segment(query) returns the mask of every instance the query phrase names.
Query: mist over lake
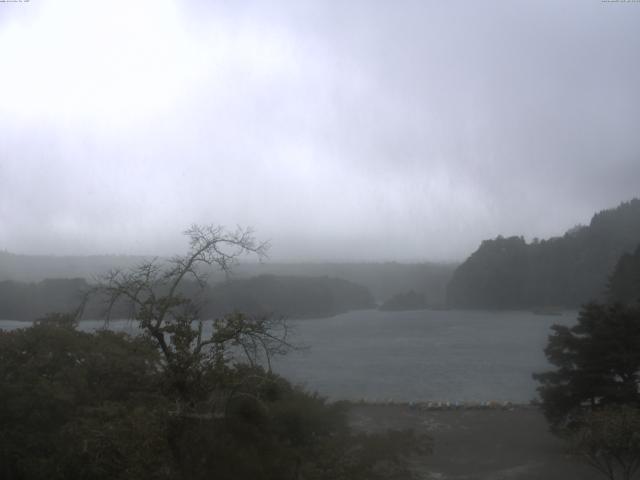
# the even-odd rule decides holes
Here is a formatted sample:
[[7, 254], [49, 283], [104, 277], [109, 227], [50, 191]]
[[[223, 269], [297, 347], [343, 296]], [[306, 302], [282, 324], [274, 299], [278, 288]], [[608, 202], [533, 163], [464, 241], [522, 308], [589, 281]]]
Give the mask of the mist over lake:
[[[456, 401], [486, 402], [491, 401], [530, 402], [536, 395], [536, 385], [530, 374], [550, 368], [543, 351], [552, 324], [575, 324], [576, 312], [565, 312], [563, 316], [539, 315], [522, 311], [431, 310], [396, 312], [384, 312], [376, 310], [362, 310], [320, 319], [290, 320], [292, 343], [303, 348], [274, 360], [274, 370], [289, 379], [333, 400]], [[110, 329], [136, 333], [135, 323], [119, 320], [110, 322]], [[103, 321], [85, 321], [80, 324], [80, 330], [93, 330], [104, 327]], [[25, 322], [0, 321], [0, 328], [17, 328]], [[207, 322], [204, 333], [209, 333], [211, 324]]]
[[310, 348], [293, 353], [277, 362], [276, 369], [285, 376], [334, 399], [416, 401], [497, 401], [528, 402], [536, 395], [531, 373], [549, 368], [543, 350], [550, 332], [549, 328], [553, 323], [575, 324], [575, 313], [558, 316], [543, 316], [527, 312], [443, 311], [424, 310], [404, 312], [358, 311], [320, 320], [294, 321], [296, 340]]

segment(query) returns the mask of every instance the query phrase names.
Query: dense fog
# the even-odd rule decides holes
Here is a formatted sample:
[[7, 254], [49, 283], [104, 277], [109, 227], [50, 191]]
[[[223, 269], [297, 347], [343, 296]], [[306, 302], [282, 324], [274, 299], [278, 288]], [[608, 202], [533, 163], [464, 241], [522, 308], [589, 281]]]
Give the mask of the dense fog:
[[0, 94], [0, 247], [16, 253], [168, 255], [184, 249], [180, 232], [192, 223], [254, 226], [260, 238], [272, 240], [272, 260], [357, 261], [462, 261], [482, 239], [523, 234], [527, 239], [560, 235], [577, 223], [587, 223], [593, 213], [634, 197], [640, 175], [637, 112], [640, 108], [638, 51], [640, 47], [640, 10], [634, 4], [596, 1], [434, 2], [270, 2], [138, 1], [124, 7], [119, 3], [69, 0], [2, 3], [0, 13], [0, 65], [3, 71]]
[[461, 480], [634, 480], [640, 471], [640, 0], [127, 0], [0, 0], [0, 477], [4, 480]]

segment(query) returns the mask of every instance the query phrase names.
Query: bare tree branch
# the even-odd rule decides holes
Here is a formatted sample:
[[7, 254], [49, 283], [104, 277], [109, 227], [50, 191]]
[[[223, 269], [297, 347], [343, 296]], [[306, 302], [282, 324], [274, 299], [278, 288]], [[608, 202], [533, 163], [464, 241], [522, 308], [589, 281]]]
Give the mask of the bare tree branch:
[[[205, 226], [193, 225], [183, 233], [188, 237], [189, 249], [186, 254], [162, 261], [156, 258], [141, 263], [126, 271], [113, 270], [101, 277], [92, 293], [105, 300], [107, 322], [126, 305], [130, 308], [129, 317], [138, 324], [143, 333], [155, 341], [163, 356], [165, 368], [170, 379], [170, 388], [176, 392], [179, 411], [187, 411], [187, 406], [207, 370], [216, 365], [220, 368], [239, 360], [233, 351], [243, 351], [245, 362], [254, 367], [266, 363], [267, 372], [271, 371], [272, 357], [286, 352], [293, 348], [288, 339], [288, 328], [282, 318], [252, 317], [238, 313], [214, 320], [211, 335], [205, 336], [199, 297], [207, 287], [207, 269], [220, 268], [227, 276], [242, 255], [256, 255], [260, 260], [266, 257], [268, 242], [259, 243], [255, 240], [252, 229], [238, 228], [230, 233], [220, 226]], [[197, 292], [185, 294], [195, 284]]]

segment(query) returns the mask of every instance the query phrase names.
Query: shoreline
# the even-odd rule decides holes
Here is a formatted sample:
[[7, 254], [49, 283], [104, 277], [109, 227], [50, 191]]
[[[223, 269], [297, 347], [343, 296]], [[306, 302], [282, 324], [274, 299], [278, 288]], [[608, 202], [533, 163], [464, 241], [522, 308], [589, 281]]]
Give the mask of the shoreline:
[[439, 401], [404, 401], [359, 399], [355, 401], [349, 400], [332, 400], [331, 403], [343, 403], [351, 407], [360, 407], [365, 406], [406, 408], [410, 410], [427, 411], [445, 411], [468, 410], [540, 410], [539, 404], [532, 402], [526, 403], [522, 403], [507, 401]]
[[357, 431], [372, 433], [394, 430], [413, 430], [419, 434], [425, 434], [431, 439], [433, 450], [431, 454], [410, 457], [411, 467], [417, 478], [428, 480], [597, 480], [601, 475], [568, 452], [566, 444], [552, 434], [541, 410], [536, 405], [514, 404], [507, 408], [433, 408], [423, 409], [412, 407], [407, 403], [379, 404], [351, 403], [348, 412], [350, 425]]

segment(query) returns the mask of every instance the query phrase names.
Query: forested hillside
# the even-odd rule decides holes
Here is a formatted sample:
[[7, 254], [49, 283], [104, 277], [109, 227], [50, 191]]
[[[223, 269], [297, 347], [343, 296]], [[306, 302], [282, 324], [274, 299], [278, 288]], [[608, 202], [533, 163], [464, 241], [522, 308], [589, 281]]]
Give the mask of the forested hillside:
[[609, 296], [609, 300], [614, 303], [633, 304], [640, 301], [640, 243], [633, 254], [624, 254], [619, 260], [609, 281], [609, 286], [608, 290]]
[[378, 310], [385, 311], [393, 311], [416, 310], [422, 310], [428, 308], [428, 302], [424, 295], [417, 293], [413, 290], [408, 292], [395, 295], [380, 306]]
[[594, 215], [589, 225], [572, 228], [564, 236], [528, 243], [521, 237], [499, 238], [483, 241], [477, 250], [455, 271], [447, 289], [447, 301], [450, 306], [465, 308], [528, 308], [542, 306], [576, 307], [589, 300], [602, 298], [605, 294], [609, 277], [621, 256], [635, 250], [640, 241], [640, 199], [634, 199], [620, 205], [616, 208], [602, 211]]

